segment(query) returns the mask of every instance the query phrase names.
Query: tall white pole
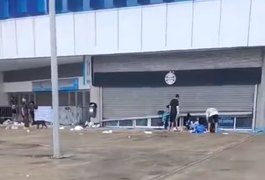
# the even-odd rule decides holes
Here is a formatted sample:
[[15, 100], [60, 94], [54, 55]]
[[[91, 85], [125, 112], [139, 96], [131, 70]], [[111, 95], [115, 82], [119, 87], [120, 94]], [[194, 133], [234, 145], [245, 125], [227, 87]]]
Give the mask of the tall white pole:
[[49, 0], [49, 7], [50, 27], [50, 32], [51, 60], [51, 70], [52, 90], [52, 96], [53, 116], [53, 157], [55, 158], [59, 158], [61, 157], [60, 150], [59, 131], [59, 106], [58, 99], [59, 101], [58, 92], [58, 70], [57, 51], [56, 32], [56, 19], [55, 4], [55, 0]]

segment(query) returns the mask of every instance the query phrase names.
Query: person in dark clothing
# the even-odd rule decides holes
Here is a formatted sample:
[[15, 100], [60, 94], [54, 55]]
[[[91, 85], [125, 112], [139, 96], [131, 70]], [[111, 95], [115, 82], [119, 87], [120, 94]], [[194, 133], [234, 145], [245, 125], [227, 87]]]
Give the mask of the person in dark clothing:
[[184, 116], [184, 124], [187, 130], [190, 130], [191, 118], [190, 112], [189, 114], [188, 112], [185, 118]]
[[179, 94], [175, 94], [177, 95], [171, 100], [170, 105], [170, 125], [169, 130], [174, 129], [172, 128], [176, 128], [176, 117], [178, 120], [178, 127], [179, 125], [179, 116], [178, 118], [179, 114]]
[[30, 123], [29, 118], [29, 111], [28, 106], [26, 102], [26, 99], [24, 98], [23, 97], [22, 102], [21, 114], [23, 121], [24, 125], [25, 123], [25, 128], [29, 128], [29, 121]]
[[35, 125], [35, 111], [36, 107], [34, 101], [31, 101], [29, 104], [29, 114], [33, 125], [34, 123]]
[[15, 122], [17, 118], [17, 103], [14, 97], [11, 97], [10, 103], [11, 107], [12, 119], [13, 122]]

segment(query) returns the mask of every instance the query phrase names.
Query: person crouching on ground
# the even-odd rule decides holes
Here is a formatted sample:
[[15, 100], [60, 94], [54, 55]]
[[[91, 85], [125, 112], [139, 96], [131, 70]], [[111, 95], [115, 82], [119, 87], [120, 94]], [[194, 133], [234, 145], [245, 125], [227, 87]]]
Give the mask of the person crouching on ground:
[[208, 132], [214, 133], [217, 132], [218, 124], [218, 120], [219, 114], [217, 109], [215, 108], [208, 108], [206, 111], [206, 119], [208, 123]]
[[163, 112], [162, 116], [162, 120], [164, 125], [164, 129], [167, 130], [169, 125], [170, 116], [169, 105], [166, 106], [167, 110]]

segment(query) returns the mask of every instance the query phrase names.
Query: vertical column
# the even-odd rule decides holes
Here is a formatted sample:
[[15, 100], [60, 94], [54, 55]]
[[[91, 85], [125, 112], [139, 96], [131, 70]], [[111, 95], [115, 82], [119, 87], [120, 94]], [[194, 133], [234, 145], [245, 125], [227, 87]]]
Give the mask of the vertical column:
[[265, 130], [265, 58], [264, 56], [265, 50], [263, 50], [262, 57], [262, 73], [261, 82], [258, 87], [257, 99], [256, 120], [255, 129], [258, 130]]
[[0, 72], [0, 106], [8, 106], [9, 102], [8, 104], [8, 97], [7, 93], [4, 92], [4, 80], [3, 76], [4, 78], [4, 73], [2, 72]]
[[90, 58], [90, 78], [91, 76], [90, 85], [90, 102], [93, 102], [97, 104], [97, 113], [95, 118], [91, 118], [91, 121], [95, 123], [101, 123], [102, 119], [102, 88], [93, 86], [93, 58]]

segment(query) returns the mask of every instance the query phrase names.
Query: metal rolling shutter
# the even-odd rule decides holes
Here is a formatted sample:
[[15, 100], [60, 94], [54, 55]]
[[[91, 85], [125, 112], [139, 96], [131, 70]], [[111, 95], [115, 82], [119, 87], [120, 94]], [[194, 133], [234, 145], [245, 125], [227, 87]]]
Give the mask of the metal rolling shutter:
[[156, 115], [158, 110], [163, 110], [175, 94], [180, 94], [180, 111], [184, 113], [189, 112], [204, 112], [209, 107], [216, 107], [219, 111], [226, 112], [252, 112], [254, 95], [254, 85], [237, 85], [233, 86], [203, 86], [181, 87], [177, 87], [139, 88], [103, 88], [103, 118], [107, 119], [131, 117], [138, 117]]

